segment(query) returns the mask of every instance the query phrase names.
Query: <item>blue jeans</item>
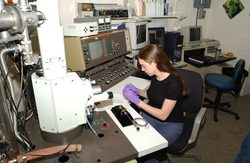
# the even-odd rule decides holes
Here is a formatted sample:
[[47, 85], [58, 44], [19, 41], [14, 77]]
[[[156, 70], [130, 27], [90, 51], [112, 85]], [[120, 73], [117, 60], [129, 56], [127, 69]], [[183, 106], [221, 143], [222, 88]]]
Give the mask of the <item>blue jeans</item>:
[[[168, 142], [168, 146], [169, 146], [177, 140], [181, 134], [183, 129], [183, 123], [165, 122], [159, 120], [143, 112], [142, 112], [141, 116], [148, 121], [148, 123], [158, 131]], [[138, 159], [137, 161], [140, 163], [140, 162], [147, 163], [159, 163], [156, 158], [156, 157], [160, 155], [164, 150], [159, 150], [161, 151], [158, 151]]]
[[234, 161], [234, 163], [249, 163], [250, 161], [250, 154], [249, 156], [250, 150], [250, 131], [244, 139], [241, 146], [241, 150], [236, 157]]

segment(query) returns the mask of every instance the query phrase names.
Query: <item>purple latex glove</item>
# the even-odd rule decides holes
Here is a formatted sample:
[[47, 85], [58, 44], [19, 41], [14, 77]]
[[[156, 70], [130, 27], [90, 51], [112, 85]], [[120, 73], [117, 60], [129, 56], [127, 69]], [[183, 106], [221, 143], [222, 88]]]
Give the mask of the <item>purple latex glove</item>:
[[140, 94], [140, 89], [136, 88], [135, 86], [130, 83], [126, 85], [125, 85], [124, 89], [126, 89], [130, 90], [136, 94], [138, 94], [136, 95]]
[[140, 104], [141, 99], [139, 99], [135, 93], [128, 89], [124, 89], [123, 91], [123, 95], [130, 101], [138, 106], [139, 102]]

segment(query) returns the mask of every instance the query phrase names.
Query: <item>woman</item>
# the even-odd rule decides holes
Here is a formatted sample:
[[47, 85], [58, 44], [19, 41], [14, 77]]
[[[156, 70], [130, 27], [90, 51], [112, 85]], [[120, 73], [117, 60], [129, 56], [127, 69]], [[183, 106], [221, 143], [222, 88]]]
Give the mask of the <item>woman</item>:
[[[188, 94], [188, 88], [184, 81], [176, 69], [172, 65], [170, 61], [162, 49], [156, 45], [150, 44], [145, 47], [139, 52], [138, 57], [139, 62], [143, 71], [152, 77], [150, 87], [146, 92], [135, 87], [130, 83], [125, 86], [123, 92], [124, 96], [130, 101], [134, 103], [138, 106], [143, 110], [141, 115], [145, 119], [168, 141], [169, 146], [174, 142], [175, 142], [182, 132], [183, 128], [183, 121], [184, 117], [182, 107], [182, 97]], [[137, 94], [145, 98], [149, 99], [150, 105], [146, 104], [137, 97]], [[157, 158], [152, 158], [146, 161], [147, 162], [158, 163]], [[153, 157], [156, 157], [155, 154]]]

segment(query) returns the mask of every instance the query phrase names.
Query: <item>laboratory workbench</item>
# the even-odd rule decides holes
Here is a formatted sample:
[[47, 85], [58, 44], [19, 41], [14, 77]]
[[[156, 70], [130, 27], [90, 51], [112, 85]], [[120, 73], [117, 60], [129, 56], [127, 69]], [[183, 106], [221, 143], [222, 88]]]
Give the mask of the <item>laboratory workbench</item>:
[[[78, 127], [81, 131], [79, 136], [70, 141], [66, 141], [62, 143], [54, 143], [53, 140], [49, 141], [43, 137], [44, 133], [38, 134], [40, 133], [38, 120], [34, 118], [26, 123], [26, 130], [31, 141], [37, 140], [35, 144], [36, 148], [34, 150], [42, 149], [56, 146], [72, 144], [78, 144], [82, 145], [82, 150], [78, 153], [79, 157], [77, 158], [74, 153], [65, 153], [59, 160], [59, 162], [76, 163], [93, 163], [97, 162], [108, 163], [122, 163], [148, 154], [167, 147], [168, 143], [152, 126], [148, 125], [148, 127], [142, 128], [138, 131], [133, 125], [123, 127], [115, 116], [111, 110], [112, 108], [120, 105], [127, 109], [134, 119], [142, 116], [131, 107], [129, 102], [123, 97], [122, 92], [125, 85], [129, 83], [133, 83], [137, 87], [141, 89], [147, 89], [150, 83], [148, 80], [131, 76], [118, 83], [106, 91], [107, 92], [113, 91], [114, 97], [112, 100], [100, 102], [97, 106], [96, 110], [93, 115], [91, 125], [96, 134], [93, 133], [92, 130], [84, 125]], [[31, 163], [49, 163], [54, 162], [60, 154], [53, 154], [55, 155], [45, 156], [28, 162]], [[21, 152], [23, 147], [18, 147]]]

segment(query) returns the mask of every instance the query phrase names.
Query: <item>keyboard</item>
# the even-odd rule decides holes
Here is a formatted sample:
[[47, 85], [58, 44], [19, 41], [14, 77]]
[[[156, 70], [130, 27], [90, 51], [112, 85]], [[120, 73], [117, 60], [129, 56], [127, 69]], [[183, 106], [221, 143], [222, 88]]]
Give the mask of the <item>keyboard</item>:
[[189, 57], [188, 59], [195, 62], [203, 64], [201, 63], [203, 63], [205, 62], [194, 58]]
[[201, 64], [209, 62], [209, 59], [204, 56], [198, 55], [200, 56], [190, 56], [188, 59], [191, 61]]

